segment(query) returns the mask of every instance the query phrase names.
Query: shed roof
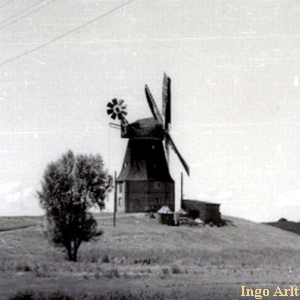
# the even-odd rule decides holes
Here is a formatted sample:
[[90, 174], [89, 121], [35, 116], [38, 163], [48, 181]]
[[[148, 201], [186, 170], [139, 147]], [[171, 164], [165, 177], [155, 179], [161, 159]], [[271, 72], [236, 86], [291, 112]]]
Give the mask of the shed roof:
[[164, 214], [172, 214], [173, 213], [171, 209], [167, 206], [162, 206], [157, 212], [157, 213]]
[[198, 202], [198, 204], [213, 205], [218, 205], [219, 207], [220, 203], [216, 203], [207, 201], [191, 199], [183, 199], [183, 201], [190, 202], [197, 204]]

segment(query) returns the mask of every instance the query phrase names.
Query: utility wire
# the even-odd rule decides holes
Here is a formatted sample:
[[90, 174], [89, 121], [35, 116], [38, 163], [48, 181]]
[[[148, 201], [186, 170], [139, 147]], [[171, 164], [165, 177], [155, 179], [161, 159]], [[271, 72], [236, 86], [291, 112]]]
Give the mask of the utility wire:
[[121, 8], [126, 6], [135, 0], [130, 0], [126, 2], [103, 14], [92, 20], [88, 22], [87, 22], [80, 26], [61, 35], [41, 45], [30, 50], [20, 54], [16, 56], [1, 63], [0, 62], [0, 67], [15, 60], [32, 53], [45, 47], [69, 35], [75, 32], [80, 30], [85, 27], [86, 27], [95, 22], [113, 13]]
[[[32, 11], [31, 11], [17, 19], [1, 27], [1, 25], [2, 21], [0, 24], [0, 31], [5, 28], [15, 23], [31, 14], [37, 12], [37, 11], [42, 9], [54, 2], [58, 0], [53, 0], [49, 2], [43, 6], [39, 7], [36, 9]], [[46, 1], [41, 1], [44, 2]]]
[[22, 10], [14, 15], [11, 16], [4, 20], [0, 22], [0, 25], [4, 23], [17, 16], [18, 16], [24, 12], [25, 12], [33, 7], [37, 6], [38, 5], [43, 2], [45, 2], [45, 0], [41, 1], [38, 1], [40, 2], [34, 4], [27, 8]]

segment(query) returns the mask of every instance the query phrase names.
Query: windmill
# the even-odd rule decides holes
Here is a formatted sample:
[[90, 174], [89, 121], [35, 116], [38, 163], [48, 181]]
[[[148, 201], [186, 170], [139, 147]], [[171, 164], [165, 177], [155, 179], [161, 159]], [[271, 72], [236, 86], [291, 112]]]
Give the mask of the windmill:
[[121, 129], [121, 137], [129, 139], [121, 171], [116, 181], [117, 185], [117, 205], [118, 211], [129, 212], [142, 212], [157, 211], [161, 206], [167, 205], [174, 211], [175, 201], [175, 184], [170, 174], [168, 165], [170, 148], [175, 152], [188, 175], [189, 175], [189, 168], [183, 157], [179, 152], [170, 134], [171, 116], [171, 79], [164, 73], [162, 96], [162, 113], [160, 112], [148, 86], [145, 84], [145, 92], [147, 101], [154, 118], [148, 118], [140, 119], [130, 124], [126, 118], [127, 114], [126, 107], [123, 100], [114, 99], [107, 104], [107, 113], [114, 119], [120, 120], [120, 124], [110, 123], [111, 126]]

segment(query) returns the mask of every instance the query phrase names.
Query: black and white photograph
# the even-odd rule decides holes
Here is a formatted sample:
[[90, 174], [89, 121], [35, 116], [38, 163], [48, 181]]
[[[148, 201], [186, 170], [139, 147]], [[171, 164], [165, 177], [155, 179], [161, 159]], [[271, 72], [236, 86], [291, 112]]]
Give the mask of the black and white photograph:
[[300, 299], [300, 2], [296, 0], [74, 0], [0, 0], [0, 300], [153, 300], [195, 300]]

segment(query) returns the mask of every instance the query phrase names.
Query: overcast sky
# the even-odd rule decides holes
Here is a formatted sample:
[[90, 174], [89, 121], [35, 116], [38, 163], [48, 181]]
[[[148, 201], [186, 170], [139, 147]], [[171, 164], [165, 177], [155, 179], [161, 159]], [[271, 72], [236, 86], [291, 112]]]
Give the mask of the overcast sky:
[[[141, 0], [80, 0], [40, 1], [0, 0], [0, 105], [1, 109], [0, 128], [0, 215], [36, 214], [41, 213], [35, 193], [39, 186], [46, 165], [70, 149], [77, 153], [101, 153], [110, 172], [120, 171], [127, 141], [120, 138], [120, 132], [107, 126], [111, 120], [106, 114], [106, 103], [115, 97], [124, 99], [128, 106], [128, 122], [151, 116], [144, 93], [144, 85], [148, 84], [159, 106], [161, 102], [162, 81], [164, 71], [172, 78], [172, 137], [191, 169], [191, 176], [184, 176], [184, 195], [188, 198], [220, 202], [223, 214], [259, 221], [276, 220], [283, 217], [300, 222], [300, 17], [300, 2], [296, 0], [209, 0], [155, 0], [151, 1]], [[184, 171], [174, 154], [171, 163], [172, 176], [176, 180], [178, 200], [180, 172]]]

